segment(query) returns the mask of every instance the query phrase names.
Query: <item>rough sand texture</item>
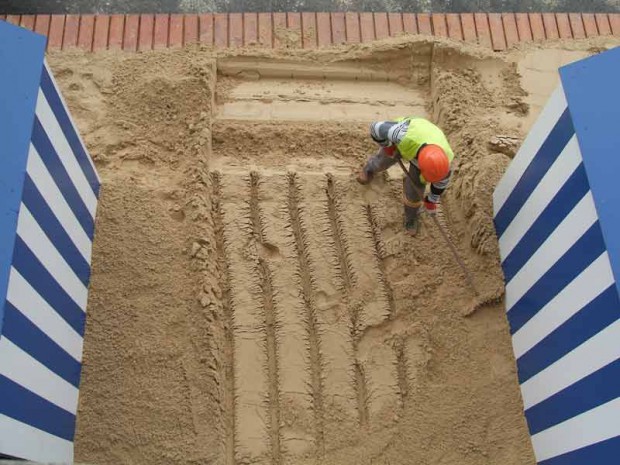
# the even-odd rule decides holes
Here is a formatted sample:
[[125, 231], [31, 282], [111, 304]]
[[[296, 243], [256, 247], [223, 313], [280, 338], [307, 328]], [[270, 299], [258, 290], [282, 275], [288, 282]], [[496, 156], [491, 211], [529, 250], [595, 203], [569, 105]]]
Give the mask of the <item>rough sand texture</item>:
[[[166, 464], [171, 463], [373, 464], [520, 465], [533, 463], [502, 300], [503, 287], [492, 223], [491, 194], [532, 119], [521, 62], [537, 50], [522, 49], [501, 57], [447, 42], [402, 40], [317, 52], [236, 51], [215, 56], [209, 49], [191, 49], [132, 55], [62, 53], [49, 59], [103, 179], [95, 247], [76, 442], [76, 460], [92, 463]], [[401, 173], [393, 169], [367, 187], [358, 186], [353, 173], [374, 148], [366, 134], [367, 116], [395, 117], [399, 88], [418, 114], [426, 114], [444, 127], [460, 160], [440, 217], [474, 275], [486, 304], [470, 317], [463, 316], [476, 302], [434, 225], [427, 218], [417, 239], [402, 234]], [[582, 43], [578, 49], [589, 54], [589, 44]]]

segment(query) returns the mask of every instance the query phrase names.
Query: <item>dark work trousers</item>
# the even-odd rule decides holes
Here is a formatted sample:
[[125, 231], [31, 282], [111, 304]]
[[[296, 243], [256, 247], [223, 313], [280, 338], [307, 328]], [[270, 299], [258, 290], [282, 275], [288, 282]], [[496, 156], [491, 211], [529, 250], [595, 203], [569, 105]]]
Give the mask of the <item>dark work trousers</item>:
[[[410, 178], [405, 175], [404, 181], [403, 199], [405, 214], [405, 221], [408, 224], [416, 219], [418, 210], [422, 203], [422, 196], [425, 190], [426, 184], [421, 181], [421, 175], [418, 167], [411, 163], [409, 165], [409, 172], [412, 178], [417, 181], [414, 186]], [[382, 147], [377, 153], [368, 160], [364, 170], [372, 175], [383, 171], [394, 165], [401, 156], [397, 150], [392, 151], [393, 156], [389, 156], [390, 150]]]

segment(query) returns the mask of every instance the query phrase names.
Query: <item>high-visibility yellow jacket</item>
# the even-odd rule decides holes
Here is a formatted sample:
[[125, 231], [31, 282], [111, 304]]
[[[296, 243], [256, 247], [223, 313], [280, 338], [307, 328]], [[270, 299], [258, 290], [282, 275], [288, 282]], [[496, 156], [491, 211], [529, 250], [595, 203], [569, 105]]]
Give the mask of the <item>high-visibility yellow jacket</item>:
[[447, 155], [451, 163], [454, 157], [454, 153], [445, 135], [441, 129], [426, 119], [417, 117], [401, 117], [395, 121], [399, 123], [408, 122], [408, 126], [403, 134], [394, 134], [398, 139], [390, 138], [397, 148], [402, 157], [406, 160], [411, 161], [417, 157], [419, 149], [425, 144], [430, 144], [437, 145], [442, 148]]

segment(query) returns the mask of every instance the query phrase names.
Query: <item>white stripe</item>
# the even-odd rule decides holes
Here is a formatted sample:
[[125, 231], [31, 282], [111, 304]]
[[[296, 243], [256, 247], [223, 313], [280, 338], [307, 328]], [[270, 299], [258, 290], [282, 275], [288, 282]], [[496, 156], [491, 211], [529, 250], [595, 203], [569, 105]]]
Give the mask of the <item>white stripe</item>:
[[566, 108], [567, 104], [561, 83], [552, 94], [537, 120], [497, 186], [493, 196], [494, 214], [496, 215], [501, 208], [542, 145]]
[[33, 427], [1, 414], [0, 415], [0, 452], [10, 456], [43, 463], [69, 463], [73, 462], [73, 443]]
[[21, 275], [17, 270], [11, 267], [7, 296], [7, 300], [15, 307], [36, 326], [80, 363], [82, 359], [83, 341], [81, 336], [39, 295]]
[[67, 293], [78, 305], [84, 312], [86, 308], [87, 296], [87, 289], [70, 267], [45, 234], [24, 204], [21, 204], [18, 220], [17, 232], [19, 236], [26, 244], [47, 270]]
[[500, 253], [502, 260], [506, 258], [527, 232], [536, 220], [581, 163], [582, 159], [577, 142], [576, 136], [573, 136], [558, 158], [542, 179], [508, 227], [499, 239]]
[[[532, 442], [536, 458], [538, 462], [586, 447], [620, 435], [620, 397], [607, 403], [532, 436]], [[611, 459], [612, 463], [617, 459]]]
[[620, 319], [606, 328], [521, 385], [525, 410], [530, 408], [616, 360], [620, 357]]
[[63, 228], [67, 233], [86, 261], [90, 264], [92, 251], [92, 243], [76, 217], [41, 159], [39, 154], [32, 144], [31, 144], [27, 167], [27, 171], [36, 186]]
[[78, 389], [50, 370], [34, 358], [14, 344], [5, 336], [0, 339], [0, 374], [72, 414], [76, 414], [78, 399]]
[[96, 197], [65, 136], [42, 90], [40, 88], [36, 109], [36, 113], [44, 129], [68, 174], [93, 218], [95, 217], [97, 201]]
[[99, 183], [101, 182], [100, 178], [98, 174], [94, 163], [83, 141], [78, 127], [75, 123], [64, 98], [62, 92], [61, 92], [53, 74], [47, 63], [44, 59], [44, 65], [49, 75], [54, 86], [54, 88], [60, 99], [65, 109], [71, 123], [74, 128], [80, 142], [83, 148], [85, 153], [88, 155], [87, 158], [90, 164], [91, 165]]
[[519, 271], [508, 283], [506, 287], [506, 307], [508, 311], [583, 235], [597, 220], [592, 194], [588, 192], [552, 233]]
[[557, 295], [513, 335], [512, 341], [515, 357], [518, 358], [527, 352], [553, 331], [559, 327], [593, 300], [615, 282], [610, 265], [608, 256], [606, 251], [600, 256], [594, 262]]

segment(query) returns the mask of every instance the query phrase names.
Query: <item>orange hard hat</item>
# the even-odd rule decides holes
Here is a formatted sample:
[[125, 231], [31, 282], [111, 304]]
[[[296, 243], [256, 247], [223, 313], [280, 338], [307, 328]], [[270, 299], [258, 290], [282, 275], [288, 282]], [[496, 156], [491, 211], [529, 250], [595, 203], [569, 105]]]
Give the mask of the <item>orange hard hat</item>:
[[418, 154], [418, 166], [423, 177], [429, 182], [437, 182], [443, 179], [448, 175], [450, 168], [449, 158], [442, 148], [437, 145], [431, 144], [422, 147]]

